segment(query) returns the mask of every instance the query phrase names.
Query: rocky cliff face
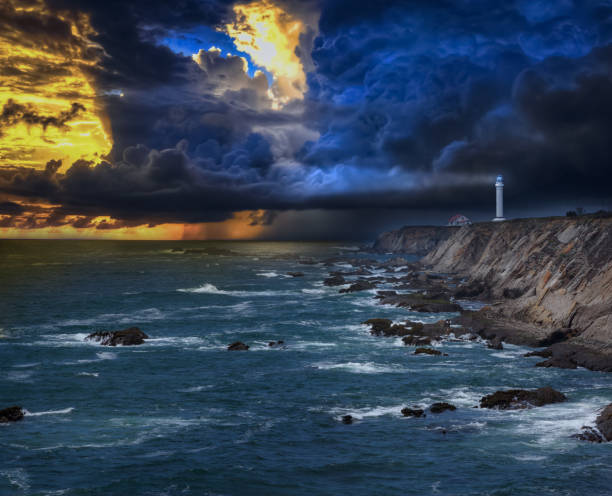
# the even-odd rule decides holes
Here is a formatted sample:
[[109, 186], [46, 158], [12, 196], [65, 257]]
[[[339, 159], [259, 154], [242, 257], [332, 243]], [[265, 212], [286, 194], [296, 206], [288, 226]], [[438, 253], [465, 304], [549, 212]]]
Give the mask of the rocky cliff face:
[[[600, 352], [612, 355], [612, 218], [586, 216], [574, 218], [521, 219], [499, 223], [482, 223], [453, 230], [444, 242], [433, 240], [434, 247], [421, 261], [435, 272], [449, 272], [462, 275], [468, 284], [483, 289], [487, 300], [494, 302], [493, 309], [501, 317], [526, 322], [543, 328], [571, 330], [571, 337], [563, 346], [596, 348]], [[398, 238], [400, 231], [394, 236], [387, 234], [380, 238]]]
[[379, 252], [399, 252], [403, 253], [423, 256], [433, 250], [446, 240], [455, 232], [460, 228], [454, 227], [430, 226], [407, 226], [397, 230], [384, 233], [380, 235], [374, 244], [373, 249]]
[[484, 223], [462, 228], [428, 254], [422, 261], [436, 271], [463, 273], [473, 281], [483, 281], [491, 290], [491, 297], [512, 300], [499, 309], [513, 317], [547, 327], [576, 328], [583, 332], [582, 338], [612, 345], [612, 218], [600, 219], [583, 217], [579, 218], [528, 219], [499, 223]]

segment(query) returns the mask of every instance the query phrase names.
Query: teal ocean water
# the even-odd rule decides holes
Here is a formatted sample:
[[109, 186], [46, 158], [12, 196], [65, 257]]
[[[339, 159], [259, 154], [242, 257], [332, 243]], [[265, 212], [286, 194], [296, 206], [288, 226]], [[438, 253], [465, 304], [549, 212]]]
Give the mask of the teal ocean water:
[[[321, 284], [330, 267], [297, 264], [296, 257], [326, 257], [349, 251], [337, 244], [269, 243], [34, 241], [0, 241], [0, 408], [19, 403], [29, 412], [22, 422], [0, 426], [0, 495], [485, 495], [610, 495], [612, 490], [612, 444], [593, 445], [569, 438], [584, 425], [593, 425], [599, 407], [612, 402], [612, 375], [588, 371], [534, 368], [538, 358], [523, 358], [524, 348], [506, 344], [504, 351], [488, 350], [482, 343], [461, 341], [438, 344], [448, 357], [416, 356], [397, 339], [371, 336], [362, 321], [374, 317], [433, 322], [450, 314], [414, 314], [404, 309], [379, 306], [372, 291], [344, 294]], [[481, 396], [502, 388], [534, 388], [549, 384], [569, 396], [566, 403], [519, 411], [492, 411], [475, 408]], [[143, 346], [110, 348], [83, 341], [94, 330], [125, 328], [136, 324], [152, 337]], [[403, 406], [426, 407], [437, 401], [452, 402], [458, 410], [418, 419], [401, 417]], [[252, 346], [248, 352], [228, 352], [225, 346], [238, 339]], [[350, 426], [339, 421], [347, 413], [357, 420]], [[305, 277], [287, 277], [286, 271], [304, 271]], [[284, 340], [285, 347], [268, 347], [271, 340]]]

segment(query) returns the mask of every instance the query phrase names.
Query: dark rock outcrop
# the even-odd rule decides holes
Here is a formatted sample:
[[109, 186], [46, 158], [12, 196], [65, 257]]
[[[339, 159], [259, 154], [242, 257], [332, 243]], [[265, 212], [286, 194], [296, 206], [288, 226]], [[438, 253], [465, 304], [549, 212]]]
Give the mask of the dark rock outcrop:
[[612, 372], [612, 353], [608, 348], [599, 350], [579, 344], [574, 344], [572, 339], [572, 341], [557, 343], [548, 348], [550, 355], [550, 359], [537, 363], [536, 366], [543, 367], [553, 367], [570, 369], [574, 369], [580, 366], [592, 370], [608, 372]]
[[349, 293], [371, 289], [375, 288], [378, 284], [374, 281], [360, 280], [350, 285], [348, 288], [339, 289], [339, 293]]
[[419, 347], [414, 351], [415, 356], [416, 355], [423, 354], [434, 355], [439, 356], [437, 355], [442, 355], [442, 352], [439, 351], [431, 348]]
[[354, 419], [353, 418], [351, 415], [343, 415], [341, 419], [342, 423], [345, 424], [349, 425], [352, 424]]
[[323, 282], [324, 285], [329, 286], [338, 286], [343, 285], [347, 283], [343, 276], [339, 275], [334, 275], [325, 279]]
[[435, 294], [431, 295], [420, 293], [411, 293], [409, 294], [379, 295], [380, 304], [408, 308], [413, 311], [434, 313], [445, 312], [460, 312], [463, 308], [458, 304], [450, 301], [445, 295]]
[[566, 396], [550, 387], [544, 387], [534, 390], [525, 390], [519, 389], [499, 391], [481, 398], [480, 403], [480, 408], [513, 409], [518, 409], [529, 408], [535, 406], [543, 406], [549, 404], [562, 402], [566, 400]]
[[283, 340], [280, 340], [276, 341], [270, 341], [268, 344], [269, 347], [273, 347], [284, 346], [284, 342]]
[[287, 276], [288, 275], [292, 277], [303, 277], [304, 275], [304, 273], [302, 272], [287, 272]]
[[437, 414], [442, 413], [448, 410], [448, 411], [452, 411], [457, 410], [455, 406], [449, 403], [445, 402], [439, 402], [431, 405], [430, 410], [433, 413]]
[[601, 413], [596, 420], [596, 424], [598, 429], [604, 437], [606, 441], [612, 441], [612, 404], [609, 404]]
[[92, 340], [98, 342], [102, 345], [107, 346], [116, 346], [120, 345], [125, 346], [141, 345], [150, 337], [137, 327], [131, 327], [127, 329], [115, 331], [99, 331], [92, 333], [85, 338], [87, 340]]
[[18, 406], [13, 406], [0, 410], [0, 423], [4, 423], [15, 422], [23, 419], [24, 415], [23, 409]]
[[503, 348], [502, 339], [499, 337], [495, 337], [487, 343], [487, 347], [491, 349], [498, 350], [503, 350]]
[[250, 347], [244, 343], [240, 341], [236, 341], [236, 342], [230, 344], [227, 348], [228, 351], [245, 351], [249, 349]]
[[600, 433], [592, 427], [588, 426], [582, 426], [582, 431], [569, 437], [574, 438], [584, 441], [599, 443], [603, 442], [604, 440]]
[[421, 417], [426, 415], [424, 415], [424, 411], [425, 410], [416, 408], [416, 407], [411, 409], [411, 408], [406, 407], [401, 410], [402, 415], [406, 417]]

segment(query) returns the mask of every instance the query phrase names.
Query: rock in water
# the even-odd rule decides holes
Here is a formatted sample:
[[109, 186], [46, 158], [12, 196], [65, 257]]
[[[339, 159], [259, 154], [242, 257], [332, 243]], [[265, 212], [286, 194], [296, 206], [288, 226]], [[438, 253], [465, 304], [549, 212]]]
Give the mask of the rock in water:
[[228, 344], [227, 350], [230, 351], [245, 351], [249, 349], [249, 346], [244, 343], [240, 341], [237, 341], [233, 343], [229, 345]]
[[145, 339], [150, 337], [137, 327], [131, 327], [127, 329], [115, 331], [99, 331], [92, 333], [85, 338], [87, 340], [94, 340], [105, 346], [113, 346], [122, 345], [124, 346], [139, 345], [143, 344]]
[[575, 434], [569, 437], [581, 440], [590, 442], [599, 443], [603, 442], [603, 437], [593, 428], [589, 426], [582, 426], [583, 431], [581, 433]]
[[503, 350], [503, 348], [502, 339], [499, 337], [495, 337], [495, 338], [488, 342], [487, 347], [491, 349], [498, 350]]
[[353, 422], [353, 417], [350, 415], [346, 415], [342, 417], [342, 423], [345, 424], [352, 424]]
[[416, 349], [414, 353], [416, 355], [420, 354], [437, 355], [441, 355], [443, 354], [439, 351], [431, 348], [420, 347]]
[[603, 410], [601, 414], [597, 417], [596, 422], [597, 427], [602, 434], [606, 441], [612, 441], [612, 402]]
[[24, 413], [21, 407], [17, 406], [13, 406], [0, 410], [0, 423], [16, 422], [23, 419]]
[[541, 406], [549, 404], [562, 402], [566, 400], [566, 396], [550, 387], [545, 387], [535, 390], [524, 390], [518, 389], [503, 391], [499, 391], [481, 398], [480, 403], [480, 408], [515, 409], [529, 408], [533, 406]]
[[346, 284], [346, 280], [340, 275], [335, 275], [328, 278], [327, 278], [323, 281], [324, 285], [329, 286], [338, 286]]
[[303, 277], [304, 275], [304, 273], [302, 272], [287, 272], [287, 275], [294, 277]]
[[448, 410], [451, 411], [457, 410], [455, 406], [446, 402], [438, 402], [440, 403], [435, 403], [431, 405], [430, 410], [433, 413], [438, 414]]
[[401, 410], [402, 415], [406, 417], [411, 417], [411, 416], [415, 417], [419, 417], [424, 416], [424, 411], [425, 410], [416, 408], [413, 409], [406, 407]]

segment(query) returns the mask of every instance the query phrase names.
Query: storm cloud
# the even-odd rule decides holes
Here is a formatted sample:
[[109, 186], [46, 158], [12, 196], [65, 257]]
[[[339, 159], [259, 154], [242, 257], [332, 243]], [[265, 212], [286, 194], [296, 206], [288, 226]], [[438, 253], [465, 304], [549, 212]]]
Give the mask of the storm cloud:
[[[46, 202], [61, 206], [49, 222], [69, 222], [88, 227], [95, 216], [111, 216], [107, 229], [124, 225], [222, 221], [243, 210], [261, 211], [250, 218], [253, 225], [274, 226], [286, 211], [343, 212], [329, 215], [328, 236], [343, 232], [343, 224], [354, 222], [357, 234], [370, 235], [381, 212], [410, 224], [424, 220], [441, 223], [458, 210], [483, 220], [492, 217], [492, 182], [497, 174], [504, 174], [509, 215], [562, 213], [578, 204], [608, 207], [612, 117], [612, 7], [606, 2], [526, 1], [503, 3], [480, 0], [453, 2], [398, 1], [370, 2], [322, 1], [313, 2], [281, 1], [273, 3], [303, 25], [296, 51], [306, 77], [305, 93], [279, 105], [274, 93], [274, 74], [256, 65], [246, 53], [215, 47], [224, 25], [234, 21], [234, 1], [183, 0], [172, 4], [153, 2], [46, 0], [43, 13], [24, 18], [10, 30], [40, 44], [41, 26], [51, 31], [52, 48], [90, 55], [100, 63], [85, 65], [112, 134], [113, 146], [109, 155], [96, 161], [76, 161], [60, 173], [58, 168], [0, 167], [0, 194], [6, 196], [1, 213], [6, 224], [11, 216], [23, 219], [22, 205]], [[11, 100], [4, 103], [0, 126], [20, 121], [41, 126], [61, 126], [78, 114], [80, 102], [59, 116], [47, 116]], [[54, 14], [88, 15], [93, 29], [89, 44], [72, 36], [62, 21], [52, 22]], [[196, 40], [191, 55], [177, 50], [171, 42], [176, 35]], [[58, 76], [41, 72], [37, 78]]]

